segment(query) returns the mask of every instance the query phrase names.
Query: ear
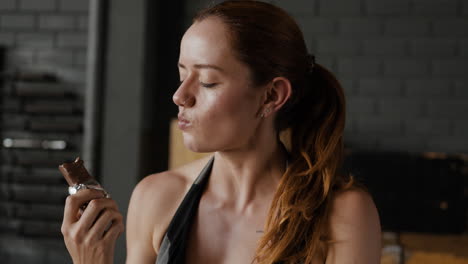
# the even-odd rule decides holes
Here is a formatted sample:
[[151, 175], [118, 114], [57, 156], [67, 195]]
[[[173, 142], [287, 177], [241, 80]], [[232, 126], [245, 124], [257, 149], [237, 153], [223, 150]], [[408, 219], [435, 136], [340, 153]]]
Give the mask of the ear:
[[286, 78], [282, 77], [275, 77], [267, 88], [265, 92], [265, 98], [263, 107], [262, 111], [262, 117], [268, 117], [273, 113], [279, 110], [287, 101], [290, 97], [292, 93], [292, 89], [290, 81]]

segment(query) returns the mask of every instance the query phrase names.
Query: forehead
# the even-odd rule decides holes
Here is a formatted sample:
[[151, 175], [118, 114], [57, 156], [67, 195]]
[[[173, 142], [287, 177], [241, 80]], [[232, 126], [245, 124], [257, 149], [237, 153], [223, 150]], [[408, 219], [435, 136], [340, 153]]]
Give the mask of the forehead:
[[195, 63], [220, 63], [234, 59], [229, 40], [227, 28], [223, 22], [218, 18], [214, 17], [212, 18], [207, 18], [201, 21], [194, 23], [186, 32], [183, 37], [181, 42], [180, 57], [181, 62], [190, 64]]

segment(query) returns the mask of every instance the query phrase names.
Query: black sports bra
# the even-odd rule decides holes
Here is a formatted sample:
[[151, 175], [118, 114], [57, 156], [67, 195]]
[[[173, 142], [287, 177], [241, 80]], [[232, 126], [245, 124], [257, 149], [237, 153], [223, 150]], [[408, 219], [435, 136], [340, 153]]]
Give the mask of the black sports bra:
[[197, 211], [200, 199], [202, 195], [203, 191], [211, 172], [214, 160], [214, 155], [205, 166], [196, 179], [182, 201], [169, 225], [160, 247], [159, 253], [156, 260], [156, 264], [184, 264], [185, 262], [186, 243], [190, 229], [192, 225], [192, 220]]

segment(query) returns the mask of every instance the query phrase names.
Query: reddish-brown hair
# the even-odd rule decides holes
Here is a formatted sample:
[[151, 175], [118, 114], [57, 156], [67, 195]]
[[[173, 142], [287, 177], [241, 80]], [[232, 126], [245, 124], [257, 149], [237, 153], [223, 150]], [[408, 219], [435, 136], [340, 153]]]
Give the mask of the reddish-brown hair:
[[282, 263], [311, 263], [313, 257], [326, 255], [330, 240], [329, 213], [332, 198], [337, 192], [353, 185], [352, 179], [338, 172], [342, 162], [343, 142], [343, 133], [345, 122], [345, 103], [343, 90], [336, 78], [323, 66], [316, 64], [312, 67], [302, 32], [296, 22], [283, 10], [273, 5], [264, 2], [250, 1], [227, 1], [200, 11], [194, 18], [194, 23], [210, 17], [218, 17], [227, 26], [232, 42], [232, 47], [238, 59], [250, 68], [252, 85], [257, 86], [270, 82], [274, 77], [281, 76], [286, 78], [291, 82], [293, 91], [291, 97], [278, 113], [275, 123], [278, 133], [288, 130], [289, 149], [291, 157], [290, 165], [281, 180], [272, 202], [265, 227], [265, 232], [258, 245], [254, 261], [261, 264]]

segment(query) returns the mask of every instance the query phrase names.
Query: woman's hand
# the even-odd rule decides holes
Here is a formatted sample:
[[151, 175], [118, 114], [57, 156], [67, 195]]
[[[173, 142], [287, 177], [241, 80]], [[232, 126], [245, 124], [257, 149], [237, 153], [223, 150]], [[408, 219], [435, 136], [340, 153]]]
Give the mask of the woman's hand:
[[[72, 258], [74, 264], [82, 264], [97, 263], [95, 264], [113, 263], [115, 243], [117, 238], [124, 230], [123, 218], [118, 209], [115, 201], [109, 198], [103, 198], [103, 191], [89, 189], [85, 189], [67, 197], [65, 206], [64, 215], [61, 231], [64, 237], [65, 244]], [[85, 211], [80, 208], [87, 204]]]

